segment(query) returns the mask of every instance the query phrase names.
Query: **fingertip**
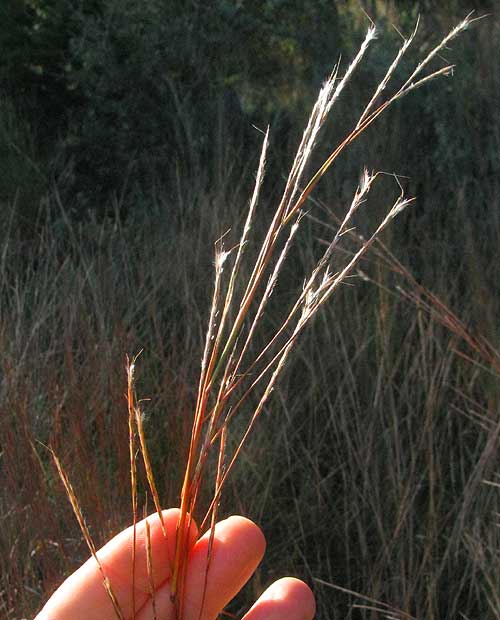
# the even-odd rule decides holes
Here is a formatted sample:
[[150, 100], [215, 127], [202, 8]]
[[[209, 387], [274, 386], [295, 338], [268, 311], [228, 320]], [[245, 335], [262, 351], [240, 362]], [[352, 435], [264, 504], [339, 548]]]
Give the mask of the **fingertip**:
[[302, 620], [309, 620], [313, 618], [316, 612], [316, 602], [314, 594], [309, 586], [304, 582], [296, 578], [290, 577], [279, 580], [286, 583], [281, 586], [283, 590], [288, 591], [288, 595], [302, 611]]
[[[175, 533], [180, 514], [180, 508], [170, 508], [161, 510], [161, 520], [157, 511], [153, 512], [137, 523], [136, 527], [141, 530], [144, 529], [145, 520], [147, 520], [151, 530], [156, 529], [162, 529], [162, 522], [167, 535], [172, 532]], [[191, 520], [190, 531], [190, 538], [194, 538], [195, 542], [198, 537], [198, 527], [194, 520]], [[127, 531], [131, 532], [134, 526], [130, 526]]]
[[[169, 576], [165, 563], [159, 565], [157, 559], [169, 558], [171, 564], [175, 555], [175, 548], [176, 530], [180, 512], [178, 508], [161, 510], [161, 520], [158, 512], [152, 513], [137, 523], [135, 527], [135, 538], [137, 570], [141, 573], [145, 582], [144, 587], [149, 587], [149, 577], [146, 573], [146, 557], [147, 543], [146, 520], [148, 524], [151, 549], [154, 564], [158, 564], [158, 578], [155, 574], [155, 583], [159, 578], [160, 582]], [[134, 527], [133, 525], [124, 530], [110, 541], [97, 554], [105, 565], [109, 563], [111, 567], [111, 573], [125, 579], [128, 575], [134, 540]], [[198, 537], [198, 529], [194, 520], [190, 523], [189, 542], [189, 548], [193, 547]]]
[[267, 543], [264, 535], [260, 527], [253, 521], [245, 517], [238, 515], [232, 515], [219, 524], [218, 535], [222, 537], [227, 536], [233, 537], [237, 536], [240, 540], [245, 541], [245, 545], [249, 548], [253, 550], [253, 556], [258, 557], [260, 562], [265, 553]]
[[279, 580], [272, 584], [262, 595], [246, 615], [243, 620], [280, 620], [285, 617], [289, 620], [313, 620], [316, 610], [315, 598], [311, 589], [301, 580], [291, 577], [287, 577]]

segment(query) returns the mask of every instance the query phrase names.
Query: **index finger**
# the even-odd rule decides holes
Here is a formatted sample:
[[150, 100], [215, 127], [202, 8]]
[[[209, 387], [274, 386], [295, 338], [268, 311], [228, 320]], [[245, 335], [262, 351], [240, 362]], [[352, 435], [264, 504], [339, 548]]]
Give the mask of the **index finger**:
[[[150, 590], [150, 578], [147, 565], [146, 532], [145, 519], [136, 525], [135, 590], [132, 592], [133, 525], [121, 532], [97, 552], [98, 557], [125, 618], [133, 617], [133, 602], [135, 598], [136, 612], [148, 602]], [[94, 558], [91, 557], [61, 585], [49, 600], [35, 620], [116, 620], [116, 615], [110, 598], [104, 587], [102, 574]], [[179, 509], [169, 509], [162, 512], [167, 535], [166, 539], [163, 533], [158, 515], [152, 515], [147, 518], [150, 529], [150, 534], [153, 584], [156, 589], [170, 577], [175, 548], [176, 527], [179, 513]], [[193, 521], [190, 533], [190, 546], [194, 545], [197, 538], [197, 528]]]

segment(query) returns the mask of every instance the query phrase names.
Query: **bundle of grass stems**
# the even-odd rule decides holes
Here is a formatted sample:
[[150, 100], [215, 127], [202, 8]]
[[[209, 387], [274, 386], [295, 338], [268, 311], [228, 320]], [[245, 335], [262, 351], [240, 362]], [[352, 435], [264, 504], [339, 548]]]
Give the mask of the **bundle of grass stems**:
[[[341, 63], [337, 64], [321, 89], [302, 136], [281, 197], [263, 239], [254, 239], [260, 192], [265, 173], [270, 130], [265, 131], [253, 194], [239, 240], [228, 243], [228, 232], [215, 243], [215, 278], [188, 453], [180, 499], [180, 509], [175, 542], [175, 555], [171, 569], [171, 595], [179, 620], [184, 618], [183, 605], [192, 515], [202, 514], [200, 532], [209, 532], [206, 586], [221, 495], [227, 480], [296, 345], [298, 338], [328, 300], [355, 271], [361, 259], [389, 225], [414, 199], [406, 197], [395, 176], [397, 190], [392, 204], [371, 235], [363, 236], [358, 250], [344, 259], [344, 264], [332, 271], [332, 257], [338, 265], [338, 244], [344, 234], [352, 232], [351, 219], [366, 201], [373, 186], [381, 177], [380, 173], [364, 170], [351, 202], [318, 261], [298, 276], [299, 291], [284, 310], [277, 327], [266, 339], [267, 344], [258, 351], [252, 346], [256, 332], [261, 329], [268, 304], [292, 249], [298, 241], [303, 223], [312, 204], [311, 195], [316, 186], [346, 148], [362, 134], [380, 115], [410, 92], [439, 77], [452, 75], [453, 66], [448, 64], [436, 69], [430, 66], [450, 42], [476, 19], [470, 14], [443, 38], [416, 66], [399, 86], [393, 87], [396, 70], [415, 38], [419, 22], [408, 38], [402, 37], [402, 44], [365, 106], [356, 123], [312, 175], [308, 171], [321, 130], [333, 108], [376, 37], [376, 28], [371, 24], [356, 55], [341, 76]], [[137, 355], [127, 363], [131, 490], [134, 536], [134, 545], [131, 572], [135, 570], [136, 537], [135, 530], [138, 521], [137, 458], [142, 457], [151, 496], [165, 535], [161, 504], [148, 454], [140, 399], [136, 398], [134, 382]], [[56, 465], [87, 543], [102, 572], [104, 586], [112, 602], [117, 618], [125, 619], [113, 590], [112, 580], [105, 574], [70, 482], [57, 457], [53, 454]], [[252, 411], [246, 412], [245, 427], [238, 439], [229, 446], [228, 433], [232, 421], [250, 402]], [[200, 507], [201, 490], [213, 489], [207, 506]], [[146, 539], [148, 567], [153, 566], [146, 519]], [[217, 452], [215, 476], [209, 464], [209, 454]], [[243, 266], [250, 275], [242, 281]], [[155, 592], [152, 586], [153, 610]]]

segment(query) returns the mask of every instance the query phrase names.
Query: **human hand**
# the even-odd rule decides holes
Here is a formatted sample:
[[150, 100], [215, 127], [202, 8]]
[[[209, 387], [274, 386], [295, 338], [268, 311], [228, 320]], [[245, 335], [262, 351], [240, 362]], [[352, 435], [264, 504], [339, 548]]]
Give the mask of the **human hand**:
[[[213, 620], [246, 583], [258, 565], [265, 551], [265, 539], [260, 529], [252, 522], [240, 516], [233, 516], [216, 525], [202, 614], [200, 615], [204, 590], [209, 537], [208, 532], [198, 539], [195, 523], [191, 527], [190, 548], [183, 608], [185, 620]], [[97, 553], [106, 575], [109, 579], [125, 619], [133, 619], [133, 598], [136, 606], [135, 620], [154, 620], [154, 615], [150, 587], [150, 577], [147, 570], [146, 529], [142, 520], [136, 528], [135, 598], [132, 593], [131, 563], [133, 542], [133, 528], [129, 527], [110, 541]], [[62, 584], [49, 600], [35, 620], [115, 620], [116, 616], [110, 599], [103, 586], [102, 575], [94, 558], [91, 558]], [[179, 509], [163, 510], [167, 538], [163, 535], [158, 515], [149, 516], [153, 583], [155, 591], [156, 620], [175, 620], [175, 609], [170, 596], [171, 563], [174, 557], [175, 537]], [[312, 592], [303, 582], [293, 578], [283, 578], [271, 585], [252, 607], [242, 620], [312, 620], [315, 612], [315, 604]]]

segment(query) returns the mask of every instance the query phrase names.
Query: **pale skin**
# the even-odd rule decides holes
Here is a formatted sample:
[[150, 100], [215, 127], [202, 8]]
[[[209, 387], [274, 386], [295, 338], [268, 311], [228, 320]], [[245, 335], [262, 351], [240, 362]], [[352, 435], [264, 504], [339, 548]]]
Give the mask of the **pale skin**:
[[[234, 516], [217, 523], [211, 557], [203, 608], [200, 616], [206, 572], [208, 533], [198, 538], [196, 526], [192, 525], [188, 569], [183, 608], [185, 620], [215, 620], [226, 605], [239, 591], [252, 575], [264, 554], [266, 543], [262, 531], [251, 521], [241, 516]], [[98, 556], [117, 598], [125, 619], [133, 620], [133, 601], [135, 597], [135, 620], [154, 620], [153, 606], [150, 594], [150, 578], [147, 567], [146, 536], [144, 520], [136, 528], [135, 596], [133, 596], [131, 563], [133, 542], [133, 528], [125, 529], [98, 551]], [[102, 584], [102, 575], [95, 560], [91, 558], [69, 577], [51, 597], [35, 620], [117, 620], [111, 601]], [[294, 578], [283, 578], [271, 585], [244, 616], [242, 620], [312, 620], [315, 612], [314, 596], [306, 584]], [[165, 539], [157, 514], [149, 517], [153, 579], [157, 620], [175, 620], [175, 609], [170, 596], [171, 563], [174, 556], [175, 536], [178, 508], [163, 511], [167, 535]]]

